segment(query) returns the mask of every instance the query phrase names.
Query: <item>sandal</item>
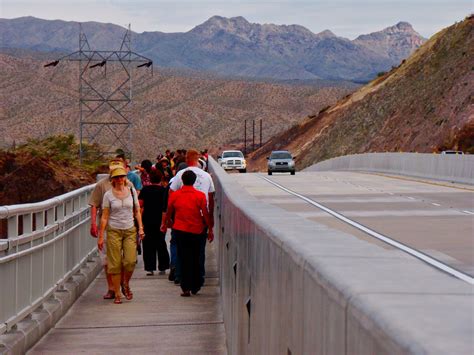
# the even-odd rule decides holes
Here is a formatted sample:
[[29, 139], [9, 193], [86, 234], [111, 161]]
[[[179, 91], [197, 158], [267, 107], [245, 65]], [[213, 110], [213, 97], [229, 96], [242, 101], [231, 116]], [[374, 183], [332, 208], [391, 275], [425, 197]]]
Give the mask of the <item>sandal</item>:
[[108, 290], [106, 294], [103, 297], [103, 299], [107, 300], [112, 299], [116, 298], [115, 297], [115, 292], [112, 290]]
[[122, 302], [120, 296], [116, 296], [114, 300], [114, 304], [122, 304]]
[[129, 286], [130, 285], [123, 285], [122, 293], [123, 291], [124, 293], [124, 294], [127, 300], [132, 300], [133, 298], [133, 294]]

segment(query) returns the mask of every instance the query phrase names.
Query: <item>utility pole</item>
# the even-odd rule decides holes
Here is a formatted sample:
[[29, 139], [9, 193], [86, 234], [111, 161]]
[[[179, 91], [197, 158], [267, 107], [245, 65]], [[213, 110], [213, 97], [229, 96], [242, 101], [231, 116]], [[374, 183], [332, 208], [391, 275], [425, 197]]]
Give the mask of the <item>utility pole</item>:
[[[132, 129], [133, 121], [131, 115], [132, 93], [132, 64], [137, 63], [137, 68], [150, 67], [153, 76], [152, 60], [136, 53], [131, 50], [131, 29], [129, 25], [125, 33], [119, 50], [115, 51], [101, 50], [91, 50], [87, 38], [80, 24], [79, 43], [79, 50], [64, 56], [43, 66], [48, 67], [55, 67], [61, 61], [79, 62], [79, 111], [80, 145], [79, 153], [81, 164], [85, 154], [85, 142], [92, 144], [97, 143], [102, 146], [104, 155], [115, 154], [116, 149], [121, 149], [131, 158], [132, 152]], [[112, 66], [114, 76], [107, 81], [107, 65]], [[102, 69], [102, 76], [97, 76]]]
[[252, 141], [252, 151], [256, 150], [255, 149], [255, 118], [253, 121]]
[[244, 155], [248, 154], [247, 153], [247, 121], [245, 118], [244, 125]]

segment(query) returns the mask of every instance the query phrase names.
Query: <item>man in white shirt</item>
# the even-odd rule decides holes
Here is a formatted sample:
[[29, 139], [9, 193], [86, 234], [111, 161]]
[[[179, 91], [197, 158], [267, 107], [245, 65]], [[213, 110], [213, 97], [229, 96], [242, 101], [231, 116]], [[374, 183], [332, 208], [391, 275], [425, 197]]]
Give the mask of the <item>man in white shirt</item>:
[[[211, 220], [211, 224], [209, 228], [213, 228], [214, 222], [213, 214], [214, 210], [214, 194], [215, 190], [213, 181], [210, 174], [199, 168], [199, 151], [191, 149], [186, 152], [186, 163], [188, 167], [179, 171], [170, 183], [170, 194], [174, 191], [179, 190], [183, 185], [181, 177], [184, 171], [191, 170], [196, 174], [197, 177], [193, 187], [202, 192], [206, 195], [209, 215]], [[207, 238], [207, 229], [202, 235], [200, 255], [200, 268], [203, 282], [204, 282], [205, 270], [205, 250]]]

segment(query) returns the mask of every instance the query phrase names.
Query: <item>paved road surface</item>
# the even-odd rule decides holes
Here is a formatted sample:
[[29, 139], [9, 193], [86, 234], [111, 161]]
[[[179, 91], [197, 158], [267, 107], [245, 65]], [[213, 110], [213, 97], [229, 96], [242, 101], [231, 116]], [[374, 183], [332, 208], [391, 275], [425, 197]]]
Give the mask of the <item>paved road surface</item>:
[[465, 273], [474, 276], [474, 187], [371, 174], [347, 172], [303, 172], [292, 176], [288, 174], [276, 174], [269, 176], [262, 174], [233, 174], [235, 180], [255, 196], [261, 200], [302, 216], [309, 220], [324, 224], [386, 248], [391, 247], [370, 237], [302, 200], [283, 191], [265, 181], [262, 177], [268, 178], [296, 192], [312, 199], [363, 225], [423, 252]]

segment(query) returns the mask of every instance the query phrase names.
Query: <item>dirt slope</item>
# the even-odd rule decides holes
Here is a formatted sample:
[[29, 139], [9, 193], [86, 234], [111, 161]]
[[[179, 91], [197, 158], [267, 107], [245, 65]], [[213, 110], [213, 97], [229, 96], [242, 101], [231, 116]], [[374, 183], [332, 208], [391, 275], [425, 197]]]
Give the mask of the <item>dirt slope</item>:
[[463, 21], [445, 29], [435, 35], [398, 67], [346, 97], [328, 109], [307, 117], [302, 123], [275, 137], [250, 157], [254, 170], [265, 169], [266, 163], [265, 157], [274, 149], [287, 149], [297, 156], [297, 165], [300, 169], [322, 160], [342, 155], [367, 152], [401, 151], [410, 152], [436, 152], [447, 149], [458, 149], [474, 153], [474, 107], [473, 103], [474, 81], [474, 18], [471, 16]]
[[5, 205], [36, 202], [57, 196], [94, 182], [96, 173], [108, 171], [107, 165], [100, 160], [86, 158], [81, 166], [77, 159], [78, 147], [72, 136], [55, 136], [42, 141], [31, 141], [27, 144], [8, 151], [0, 150], [0, 206]]

